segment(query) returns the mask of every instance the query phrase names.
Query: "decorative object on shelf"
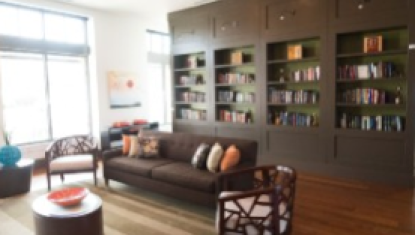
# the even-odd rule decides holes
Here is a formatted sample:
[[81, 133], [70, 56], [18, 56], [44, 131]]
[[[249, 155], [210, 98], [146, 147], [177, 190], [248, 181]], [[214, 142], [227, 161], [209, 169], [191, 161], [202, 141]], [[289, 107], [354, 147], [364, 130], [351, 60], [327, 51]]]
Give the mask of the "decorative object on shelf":
[[20, 149], [16, 146], [10, 145], [10, 134], [9, 134], [5, 132], [3, 134], [4, 140], [6, 145], [2, 146], [0, 149], [0, 163], [4, 165], [5, 166], [11, 166], [16, 164], [21, 158], [21, 153]]
[[287, 48], [287, 59], [289, 60], [302, 59], [303, 53], [302, 54], [303, 49], [301, 44], [298, 44], [294, 45], [289, 45]]
[[395, 104], [401, 104], [402, 102], [401, 87], [398, 86], [396, 89]]
[[368, 36], [364, 37], [364, 49], [363, 47], [364, 53], [382, 52], [383, 48], [383, 37], [380, 35], [376, 35], [374, 36]]
[[139, 100], [139, 94], [137, 78], [136, 74], [131, 72], [126, 72], [110, 71], [107, 73], [109, 89], [110, 105], [111, 108], [119, 108], [136, 107], [140, 107], [141, 103]]
[[66, 207], [78, 205], [89, 193], [89, 191], [87, 188], [77, 187], [75, 188], [68, 188], [54, 191], [48, 194], [47, 199], [51, 202], [56, 204], [60, 206]]
[[240, 51], [236, 51], [231, 53], [231, 64], [240, 64], [244, 63], [244, 53]]
[[280, 68], [279, 71], [279, 82], [285, 82], [285, 70], [282, 68]]

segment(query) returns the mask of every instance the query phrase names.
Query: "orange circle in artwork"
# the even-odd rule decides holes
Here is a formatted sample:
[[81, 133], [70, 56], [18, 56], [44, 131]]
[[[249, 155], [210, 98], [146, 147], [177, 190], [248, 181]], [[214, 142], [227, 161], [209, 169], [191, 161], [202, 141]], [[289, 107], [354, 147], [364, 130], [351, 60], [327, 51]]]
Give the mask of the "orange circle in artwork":
[[134, 86], [134, 82], [132, 80], [128, 80], [127, 82], [127, 86], [128, 88], [132, 88]]

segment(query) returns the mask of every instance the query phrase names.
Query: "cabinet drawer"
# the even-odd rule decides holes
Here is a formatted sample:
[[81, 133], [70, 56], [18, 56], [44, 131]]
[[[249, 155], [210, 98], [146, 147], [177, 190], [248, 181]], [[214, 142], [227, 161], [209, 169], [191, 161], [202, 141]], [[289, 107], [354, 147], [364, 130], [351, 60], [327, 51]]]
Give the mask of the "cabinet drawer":
[[262, 33], [265, 35], [279, 33], [288, 33], [301, 31], [324, 27], [326, 18], [326, 0], [310, 0], [306, 1], [298, 0], [273, 0], [271, 1], [265, 1], [262, 5], [261, 9], [262, 13], [261, 16], [263, 19], [261, 25]]
[[200, 12], [193, 10], [189, 10], [185, 12], [176, 13], [173, 15], [171, 15], [169, 20], [172, 39], [172, 45], [175, 46], [185, 44], [194, 44], [203, 45], [207, 43], [206, 40], [209, 30], [209, 18], [207, 12]]
[[352, 20], [363, 21], [369, 21], [390, 19], [392, 17], [396, 17], [405, 19], [406, 15], [406, 10], [408, 6], [408, 0], [335, 0], [334, 9], [330, 9], [332, 14], [336, 21], [345, 22]]
[[217, 4], [216, 8], [213, 12], [212, 17], [213, 30], [212, 35], [213, 40], [222, 40], [238, 38], [242, 38], [247, 39], [256, 38], [258, 33], [258, 4], [255, 3], [255, 1], [246, 1], [240, 2], [231, 0], [229, 1], [224, 1], [223, 3]]

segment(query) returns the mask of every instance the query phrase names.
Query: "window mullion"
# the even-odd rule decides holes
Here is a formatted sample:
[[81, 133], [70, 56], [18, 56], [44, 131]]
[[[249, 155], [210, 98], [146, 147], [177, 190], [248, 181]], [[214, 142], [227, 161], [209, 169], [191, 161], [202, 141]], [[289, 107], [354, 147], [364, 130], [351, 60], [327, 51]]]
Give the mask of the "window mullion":
[[48, 122], [49, 126], [48, 130], [49, 134], [49, 140], [51, 140], [53, 139], [52, 120], [51, 110], [50, 93], [49, 75], [48, 68], [48, 58], [46, 54], [43, 54], [44, 61], [45, 77], [45, 89], [46, 93], [45, 96], [47, 107], [46, 105], [47, 110]]

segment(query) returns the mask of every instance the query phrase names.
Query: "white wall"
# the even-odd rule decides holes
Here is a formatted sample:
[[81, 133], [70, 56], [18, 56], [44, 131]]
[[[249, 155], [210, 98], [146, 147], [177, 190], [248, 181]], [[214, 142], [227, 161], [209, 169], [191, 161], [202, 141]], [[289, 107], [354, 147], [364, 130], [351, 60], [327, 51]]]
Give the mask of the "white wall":
[[[92, 47], [90, 66], [92, 118], [93, 132], [96, 137], [99, 137], [101, 131], [105, 130], [115, 121], [124, 120], [131, 121], [137, 118], [148, 118], [147, 108], [151, 103], [151, 80], [146, 75], [146, 30], [149, 29], [167, 32], [167, 15], [149, 17], [141, 16], [130, 13], [115, 13], [77, 7], [68, 4], [57, 2], [52, 2], [41, 0], [21, 0], [19, 1], [8, 1], [14, 3], [19, 3], [54, 10], [68, 12], [90, 17], [90, 43]], [[111, 70], [133, 72], [137, 74], [139, 80], [138, 83], [140, 91], [138, 95], [142, 104], [140, 108], [110, 109], [106, 73]]]

